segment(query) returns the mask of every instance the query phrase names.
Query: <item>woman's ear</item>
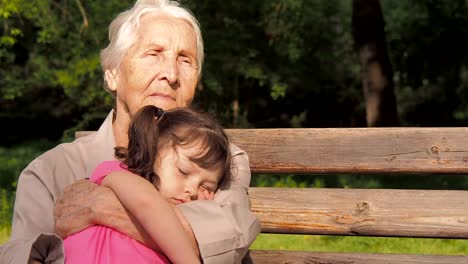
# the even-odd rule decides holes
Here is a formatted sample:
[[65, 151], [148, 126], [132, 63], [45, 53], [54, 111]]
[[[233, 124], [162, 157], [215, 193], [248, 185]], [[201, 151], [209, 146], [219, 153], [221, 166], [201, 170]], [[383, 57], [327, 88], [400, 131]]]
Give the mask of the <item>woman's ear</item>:
[[114, 69], [112, 70], [106, 70], [105, 73], [105, 79], [108, 89], [113, 92], [116, 92], [117, 87], [118, 79], [117, 71]]

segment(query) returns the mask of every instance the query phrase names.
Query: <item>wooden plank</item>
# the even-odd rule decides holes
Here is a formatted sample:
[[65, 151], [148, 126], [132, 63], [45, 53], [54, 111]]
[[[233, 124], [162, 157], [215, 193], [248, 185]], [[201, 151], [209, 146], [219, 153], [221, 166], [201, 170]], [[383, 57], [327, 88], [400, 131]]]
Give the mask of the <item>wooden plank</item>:
[[323, 128], [314, 129], [306, 128], [304, 129], [232, 129], [228, 131], [232, 141], [249, 154], [252, 172], [258, 173], [399, 173], [468, 173], [468, 128], [339, 128], [335, 129]]
[[[232, 141], [249, 154], [252, 172], [257, 173], [401, 173], [468, 173], [468, 128], [305, 128], [303, 129], [226, 129]], [[84, 136], [87, 132], [77, 132], [76, 136]]]
[[399, 264], [403, 263], [408, 264], [464, 264], [468, 263], [468, 256], [453, 256], [431, 255], [414, 255], [392, 254], [377, 254], [355, 253], [342, 253], [320, 252], [304, 252], [292, 251], [257, 250], [249, 252], [251, 257], [242, 262], [245, 264], [253, 263], [258, 264], [300, 264], [304, 263], [311, 264]]
[[468, 191], [424, 190], [357, 189], [271, 188], [250, 188], [249, 193], [251, 200], [252, 208], [262, 223], [262, 231], [268, 233], [276, 233], [338, 235], [415, 237], [450, 238], [468, 238]]

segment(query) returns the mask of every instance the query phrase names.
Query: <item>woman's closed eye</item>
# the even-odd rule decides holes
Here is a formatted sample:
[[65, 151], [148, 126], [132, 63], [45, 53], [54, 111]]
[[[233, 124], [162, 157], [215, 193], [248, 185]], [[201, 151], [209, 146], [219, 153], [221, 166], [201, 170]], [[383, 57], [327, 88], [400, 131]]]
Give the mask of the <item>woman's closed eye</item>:
[[180, 168], [178, 168], [178, 171], [183, 175], [187, 175], [190, 174], [186, 171]]
[[153, 50], [147, 50], [149, 51], [145, 52], [145, 55], [152, 56], [158, 56], [161, 52], [161, 50], [155, 49], [151, 49]]
[[191, 59], [190, 58], [185, 56], [181, 56], [180, 58], [179, 56], [179, 61], [182, 63], [189, 65], [193, 64], [192, 63]]
[[181, 66], [182, 67], [186, 69], [195, 69], [199, 68], [197, 66], [196, 59], [193, 58], [193, 56], [187, 55], [180, 55], [177, 59], [178, 62]]

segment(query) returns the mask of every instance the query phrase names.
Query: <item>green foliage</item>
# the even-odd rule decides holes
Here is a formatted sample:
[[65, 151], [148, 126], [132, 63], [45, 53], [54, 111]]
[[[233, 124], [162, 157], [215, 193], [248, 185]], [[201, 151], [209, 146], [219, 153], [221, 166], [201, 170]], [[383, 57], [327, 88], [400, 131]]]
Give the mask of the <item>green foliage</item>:
[[11, 224], [12, 216], [14, 201], [14, 192], [11, 192], [4, 189], [0, 189], [0, 244], [1, 244], [7, 241], [10, 235], [11, 229]]
[[7, 240], [11, 231], [11, 223], [17, 179], [23, 169], [35, 158], [48, 149], [56, 143], [45, 140], [40, 140], [38, 141], [25, 143], [17, 146], [8, 148], [0, 147], [0, 244]]
[[[234, 100], [240, 101], [240, 112], [246, 114], [247, 121], [257, 127], [288, 127], [300, 125], [305, 126], [323, 126], [331, 121], [324, 116], [314, 114], [324, 108], [337, 113], [336, 122], [344, 124], [349, 123], [340, 115], [362, 115], [363, 107], [353, 107], [351, 102], [360, 100], [361, 95], [355, 73], [349, 70], [357, 65], [352, 48], [350, 29], [350, 1], [253, 1], [245, 2], [239, 1], [216, 4], [212, 1], [186, 2], [198, 17], [203, 28], [207, 54], [202, 83], [203, 89], [198, 97], [198, 103], [217, 113], [228, 113], [222, 117], [228, 120], [234, 115], [231, 105]], [[307, 109], [308, 115], [300, 123], [297, 118]], [[346, 92], [344, 82], [353, 93]]]
[[279, 83], [274, 83], [271, 89], [271, 97], [275, 100], [279, 99], [280, 97], [284, 97], [286, 93], [287, 87], [285, 84]]
[[17, 177], [18, 177], [23, 169], [35, 158], [40, 154], [54, 145], [54, 142], [50, 142], [45, 140], [30, 142], [10, 148], [0, 147], [0, 189], [10, 192], [14, 191], [16, 188]]
[[466, 25], [468, 21], [468, 2], [463, 0], [445, 1], [440, 0], [430, 1], [415, 0], [411, 1], [397, 2], [389, 0], [383, 0], [383, 7], [387, 24], [386, 29], [390, 52], [395, 71], [395, 82], [399, 112], [404, 125], [409, 126], [456, 126], [466, 124], [468, 116], [466, 111], [468, 87], [466, 76], [468, 53], [466, 48], [468, 44], [468, 29]]
[[[16, 0], [14, 1], [2, 1], [0, 8], [0, 22], [4, 25], [2, 37], [0, 41], [0, 59], [2, 63], [0, 70], [0, 116], [6, 116], [17, 124], [40, 119], [56, 124], [47, 130], [70, 128], [84, 122], [81, 115], [88, 112], [99, 113], [91, 116], [102, 118], [114, 104], [112, 98], [104, 91], [102, 73], [99, 62], [99, 51], [107, 44], [107, 28], [114, 15], [131, 5], [132, 1], [62, 1], [40, 0], [32, 1]], [[93, 126], [87, 129], [95, 129], [101, 118], [90, 122]], [[41, 130], [47, 129], [41, 126]]]
[[[226, 126], [257, 127], [349, 127], [365, 125], [365, 115], [358, 61], [354, 51], [351, 30], [351, 1], [329, 0], [280, 0], [229, 1], [221, 3], [214, 0], [186, 1], [182, 3], [192, 10], [201, 23], [205, 45], [206, 58], [198, 93], [195, 102], [197, 106], [217, 114]], [[118, 1], [11, 0], [0, 2], [0, 22], [3, 26], [0, 42], [0, 117], [3, 122], [14, 120], [19, 124], [31, 120], [48, 120], [60, 131], [71, 128], [95, 129], [113, 104], [113, 98], [103, 90], [103, 80], [99, 62], [99, 52], [107, 43], [107, 27], [116, 14], [131, 6], [133, 0]], [[467, 32], [468, 4], [465, 0], [444, 1], [440, 0], [430, 1], [417, 0], [403, 1], [382, 0], [389, 51], [394, 70], [398, 108], [403, 125], [421, 126], [462, 125], [468, 121], [468, 36]]]

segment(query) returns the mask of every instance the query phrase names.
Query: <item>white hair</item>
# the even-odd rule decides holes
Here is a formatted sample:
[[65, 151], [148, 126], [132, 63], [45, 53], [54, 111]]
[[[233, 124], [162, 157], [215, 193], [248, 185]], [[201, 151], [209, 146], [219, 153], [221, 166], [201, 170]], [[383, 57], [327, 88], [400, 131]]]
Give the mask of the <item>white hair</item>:
[[[103, 71], [115, 69], [118, 69], [128, 49], [136, 42], [138, 35], [140, 23], [142, 16], [148, 14], [162, 14], [186, 20], [191, 26], [195, 32], [197, 43], [197, 57], [198, 75], [200, 78], [204, 56], [203, 41], [200, 28], [199, 23], [192, 13], [187, 9], [180, 6], [178, 2], [167, 0], [137, 0], [133, 7], [119, 14], [112, 22], [109, 27], [109, 45], [101, 51], [100, 58]], [[106, 84], [106, 89], [108, 88]]]

